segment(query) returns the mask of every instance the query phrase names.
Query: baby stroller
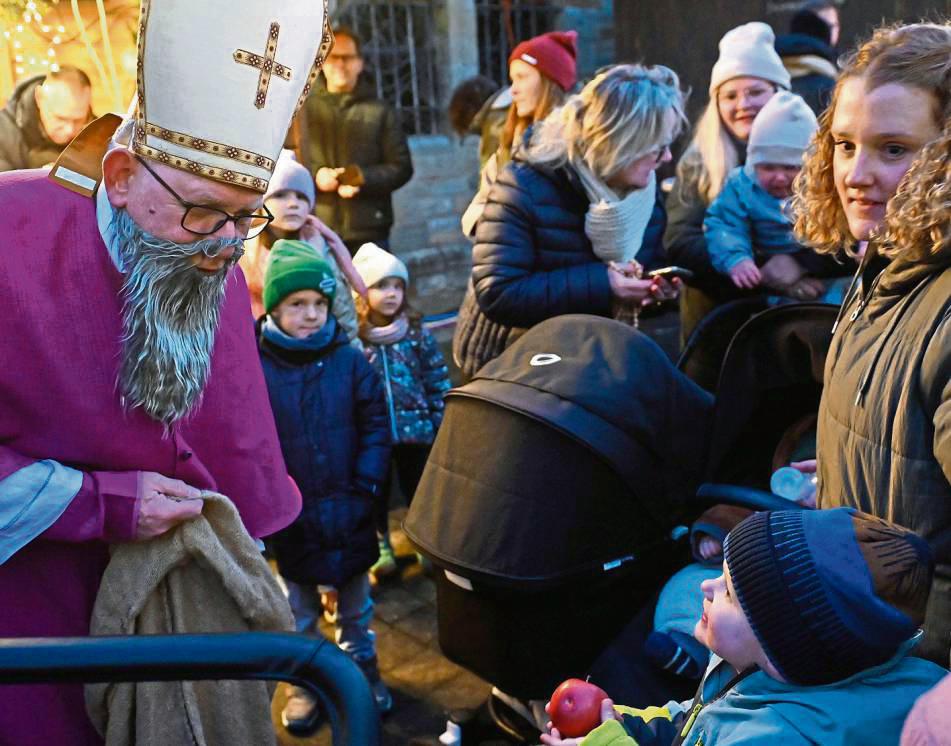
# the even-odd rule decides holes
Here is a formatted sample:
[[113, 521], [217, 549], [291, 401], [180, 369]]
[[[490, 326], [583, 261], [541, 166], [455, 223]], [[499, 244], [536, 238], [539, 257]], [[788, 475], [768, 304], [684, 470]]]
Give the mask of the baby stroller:
[[[517, 698], [544, 699], [566, 678], [585, 674], [595, 657], [671, 574], [688, 560], [685, 544], [674, 539], [675, 528], [694, 519], [709, 504], [728, 502], [758, 509], [789, 507], [787, 502], [764, 491], [770, 474], [765, 446], [757, 448], [756, 433], [779, 433], [818, 405], [824, 357], [835, 312], [832, 306], [775, 307], [746, 323], [731, 343], [715, 398], [674, 367], [656, 344], [635, 330], [611, 320], [583, 315], [557, 317], [536, 326], [466, 385], [448, 393], [445, 418], [405, 523], [405, 532], [436, 568], [439, 642], [446, 656]], [[748, 360], [766, 354], [773, 365]], [[730, 401], [742, 393], [743, 405]]]

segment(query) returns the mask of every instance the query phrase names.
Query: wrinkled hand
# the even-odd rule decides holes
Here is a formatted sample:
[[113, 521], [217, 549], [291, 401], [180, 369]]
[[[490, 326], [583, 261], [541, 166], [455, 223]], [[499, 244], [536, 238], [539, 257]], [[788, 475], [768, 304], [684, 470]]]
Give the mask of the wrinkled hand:
[[729, 275], [735, 286], [742, 289], [752, 289], [758, 287], [762, 281], [762, 276], [754, 261], [750, 259], [744, 259], [732, 267], [729, 271]]
[[353, 185], [338, 185], [337, 192], [338, 196], [344, 199], [350, 199], [356, 196], [360, 191], [360, 187]]
[[342, 168], [321, 167], [316, 173], [315, 180], [316, 185], [319, 191], [327, 193], [337, 192], [340, 186], [338, 176], [346, 169]]
[[803, 267], [789, 255], [782, 254], [771, 257], [760, 270], [763, 284], [771, 288], [784, 291], [799, 281], [806, 273]]
[[675, 277], [669, 281], [664, 278], [656, 277], [652, 279], [650, 291], [652, 300], [659, 303], [665, 301], [677, 299], [682, 288], [682, 279]]
[[790, 463], [790, 466], [805, 474], [811, 475], [817, 472], [817, 459], [810, 459], [797, 462]]
[[[541, 735], [541, 742], [547, 746], [580, 746], [585, 737], [573, 738], [562, 738], [558, 730], [550, 722], [546, 725], [549, 733]], [[610, 699], [604, 699], [601, 703], [600, 713], [601, 723], [614, 719], [621, 720], [621, 717], [614, 708], [614, 702]], [[545, 710], [550, 716], [550, 702], [545, 705]]]
[[160, 536], [180, 523], [200, 515], [203, 507], [200, 491], [180, 480], [171, 479], [154, 472], [139, 472], [138, 496], [140, 501], [136, 535], [137, 540], [145, 540]]
[[703, 536], [700, 540], [698, 546], [698, 551], [702, 559], [709, 560], [723, 553], [723, 546], [721, 542], [710, 536]]

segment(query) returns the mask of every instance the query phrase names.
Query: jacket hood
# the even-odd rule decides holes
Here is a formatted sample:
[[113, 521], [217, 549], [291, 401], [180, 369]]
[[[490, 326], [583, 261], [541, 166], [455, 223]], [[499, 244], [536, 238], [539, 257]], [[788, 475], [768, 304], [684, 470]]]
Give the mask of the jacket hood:
[[800, 33], [789, 33], [777, 37], [775, 43], [775, 49], [786, 64], [786, 57], [809, 55], [820, 57], [833, 64], [836, 62], [836, 53], [832, 47], [815, 37]]
[[18, 129], [22, 132], [27, 145], [31, 148], [43, 145], [60, 148], [45, 135], [39, 117], [39, 113], [35, 98], [35, 90], [44, 82], [45, 76], [41, 75], [24, 80], [14, 90], [7, 103], [5, 110], [14, 121]]
[[[913, 260], [904, 258], [900, 253], [884, 271], [878, 289], [881, 299], [886, 302], [892, 302], [899, 296], [903, 296], [927, 279], [941, 273], [951, 265], [951, 240], [946, 240], [940, 250], [935, 254], [924, 259]], [[873, 251], [871, 245], [869, 253]]]

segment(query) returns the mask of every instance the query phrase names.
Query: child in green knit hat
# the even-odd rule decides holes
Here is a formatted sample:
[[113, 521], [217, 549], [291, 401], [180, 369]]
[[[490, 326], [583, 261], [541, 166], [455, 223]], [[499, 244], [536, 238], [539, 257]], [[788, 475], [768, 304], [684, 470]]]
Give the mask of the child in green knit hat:
[[[367, 572], [379, 556], [373, 513], [389, 468], [390, 438], [382, 381], [362, 353], [350, 345], [348, 337], [330, 310], [337, 288], [331, 267], [305, 241], [279, 240], [274, 243], [264, 278], [262, 298], [266, 314], [259, 323], [259, 351], [285, 462], [302, 495], [302, 512], [293, 524], [269, 539], [280, 573], [286, 582], [298, 632], [316, 634], [321, 608], [319, 594], [336, 589], [337, 603], [332, 616], [336, 642], [361, 667], [369, 681], [380, 711], [390, 710], [393, 701], [379, 674], [374, 637], [369, 627], [374, 609]], [[282, 713], [282, 722], [293, 735], [308, 735], [320, 725], [321, 717], [317, 702], [305, 689], [294, 687]]]

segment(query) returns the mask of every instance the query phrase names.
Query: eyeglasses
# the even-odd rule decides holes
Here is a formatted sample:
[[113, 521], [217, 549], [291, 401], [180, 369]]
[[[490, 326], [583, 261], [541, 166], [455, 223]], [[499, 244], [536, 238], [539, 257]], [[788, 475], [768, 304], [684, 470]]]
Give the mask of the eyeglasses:
[[775, 92], [776, 88], [766, 85], [759, 85], [741, 90], [732, 90], [721, 93], [717, 96], [718, 102], [732, 106], [738, 105], [741, 97], [747, 101], [752, 102], [757, 102], [768, 97]]
[[656, 147], [646, 152], [643, 157], [650, 157], [654, 159], [655, 164], [660, 164], [671, 147], [672, 143], [669, 142]]
[[207, 236], [217, 233], [229, 222], [234, 222], [237, 235], [247, 239], [257, 237], [275, 218], [266, 206], [262, 205], [265, 214], [257, 214], [247, 213], [232, 215], [221, 209], [189, 202], [185, 200], [154, 171], [141, 156], [135, 155], [136, 158], [158, 183], [166, 189], [185, 209], [181, 222], [182, 228], [196, 235]]

